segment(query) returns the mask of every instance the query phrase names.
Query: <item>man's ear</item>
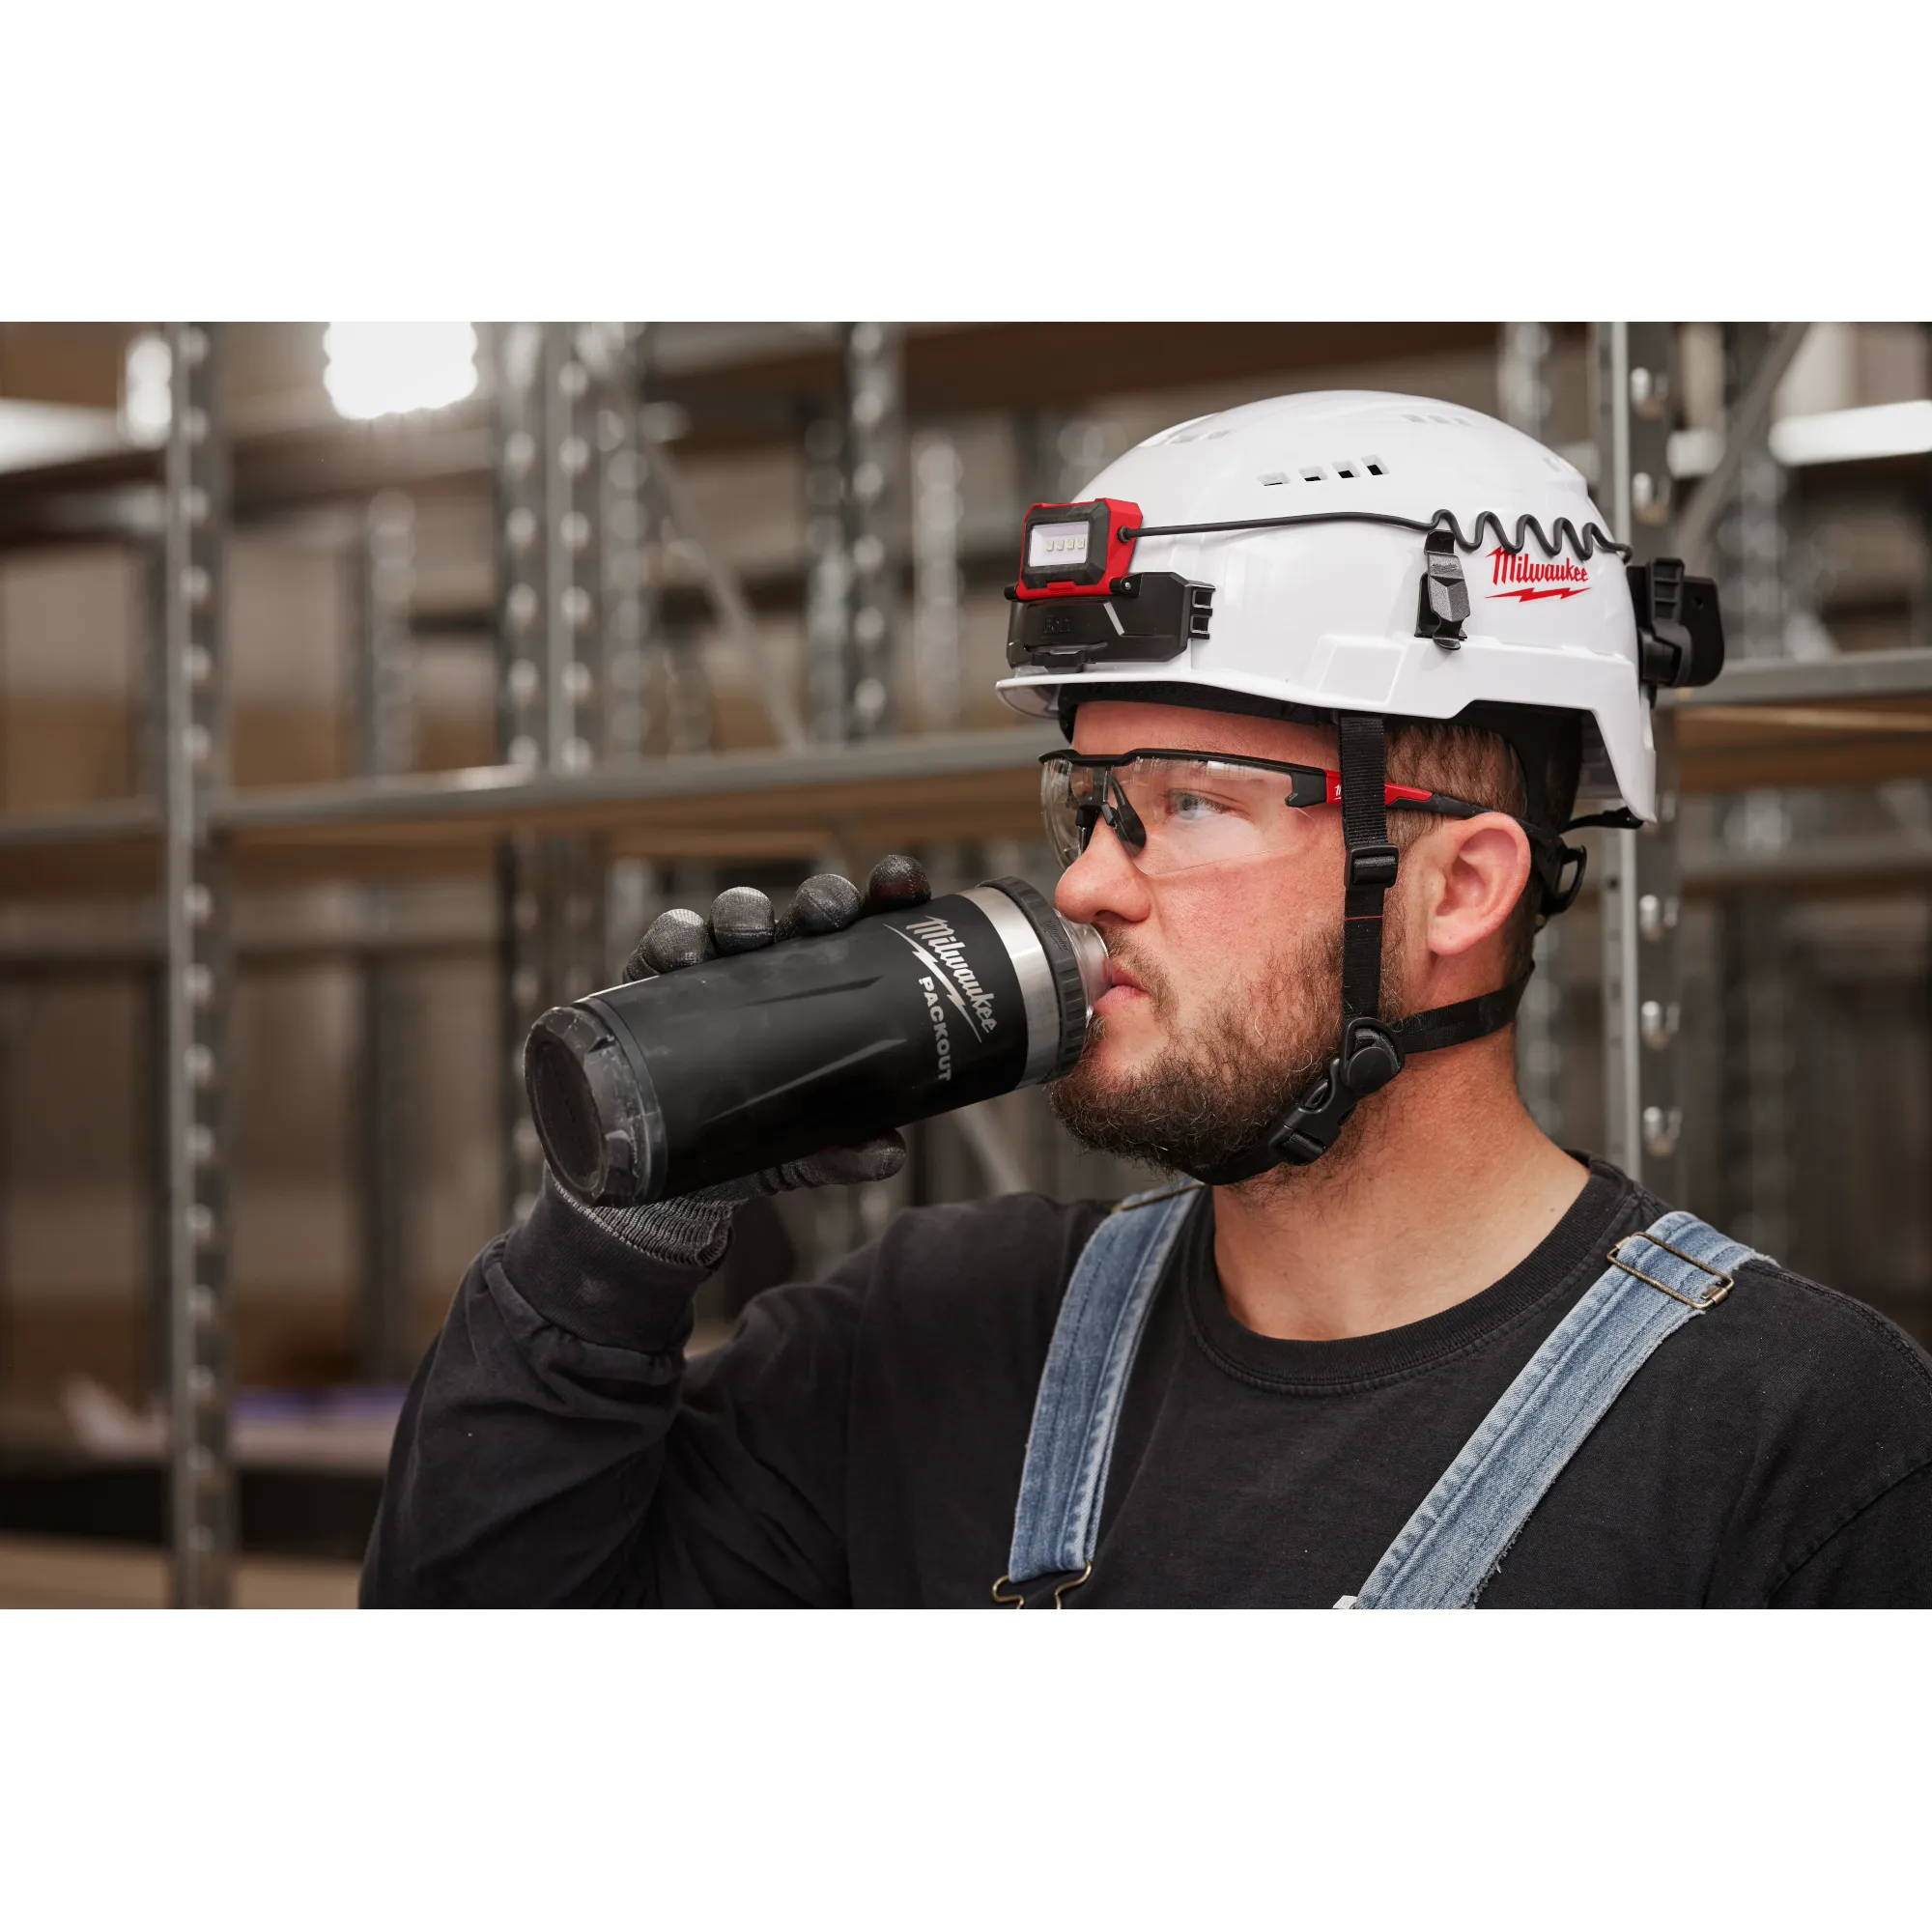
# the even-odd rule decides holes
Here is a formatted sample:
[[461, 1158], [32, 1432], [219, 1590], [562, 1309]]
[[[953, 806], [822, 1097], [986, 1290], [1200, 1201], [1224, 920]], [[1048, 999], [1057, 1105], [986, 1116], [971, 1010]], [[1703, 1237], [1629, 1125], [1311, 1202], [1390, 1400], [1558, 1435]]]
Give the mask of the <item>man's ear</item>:
[[1531, 872], [1531, 844], [1521, 825], [1504, 813], [1488, 812], [1471, 819], [1442, 819], [1404, 856], [1418, 859], [1425, 944], [1431, 952], [1443, 958], [1463, 955], [1484, 943], [1505, 923], [1520, 901]]

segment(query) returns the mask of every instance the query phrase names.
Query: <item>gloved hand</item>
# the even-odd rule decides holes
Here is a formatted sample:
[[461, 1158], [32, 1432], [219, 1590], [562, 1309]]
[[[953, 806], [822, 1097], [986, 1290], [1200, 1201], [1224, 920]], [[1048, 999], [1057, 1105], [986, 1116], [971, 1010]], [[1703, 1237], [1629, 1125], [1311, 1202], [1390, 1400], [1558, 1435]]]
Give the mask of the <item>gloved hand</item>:
[[[715, 899], [708, 919], [683, 907], [663, 912], [638, 944], [624, 969], [626, 982], [670, 972], [720, 956], [754, 951], [792, 938], [838, 931], [866, 915], [922, 905], [931, 896], [929, 882], [918, 860], [896, 854], [880, 861], [871, 870], [864, 896], [848, 879], [834, 873], [812, 875], [800, 886], [785, 913], [776, 918], [768, 896], [754, 888], [730, 888]], [[587, 1208], [553, 1179], [548, 1183], [560, 1198], [654, 1259], [715, 1265], [728, 1242], [731, 1217], [745, 1200], [809, 1186], [856, 1183], [886, 1179], [897, 1172], [906, 1158], [906, 1143], [895, 1132], [853, 1146], [838, 1147], [680, 1197], [626, 1208]]]

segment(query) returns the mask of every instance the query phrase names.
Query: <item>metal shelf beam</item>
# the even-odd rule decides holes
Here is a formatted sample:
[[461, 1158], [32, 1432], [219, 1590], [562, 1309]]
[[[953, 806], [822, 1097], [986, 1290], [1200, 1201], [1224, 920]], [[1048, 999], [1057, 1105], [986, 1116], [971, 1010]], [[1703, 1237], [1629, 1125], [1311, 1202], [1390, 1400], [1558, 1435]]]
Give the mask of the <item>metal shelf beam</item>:
[[[411, 847], [429, 860], [518, 830], [608, 830], [618, 850], [659, 857], [810, 856], [826, 827], [846, 821], [867, 829], [864, 846], [923, 828], [925, 838], [1030, 836], [1036, 810], [1032, 765], [1060, 740], [1049, 727], [1021, 726], [880, 738], [786, 753], [763, 749], [606, 763], [579, 773], [534, 773], [513, 764], [319, 784], [213, 791], [206, 802], [209, 826], [232, 839], [245, 878], [327, 875], [300, 860], [303, 848], [351, 859], [349, 870], [381, 873], [379, 847], [393, 843], [403, 872], [421, 868], [404, 856]], [[1686, 793], [1732, 790], [1759, 783], [1861, 783], [1932, 773], [1932, 650], [1897, 650], [1805, 663], [1771, 660], [1735, 664], [1714, 687], [1669, 696], [1661, 709], [1678, 721]], [[44, 813], [0, 816], [0, 889], [33, 894], [152, 890], [159, 815], [154, 801], [132, 798]]]

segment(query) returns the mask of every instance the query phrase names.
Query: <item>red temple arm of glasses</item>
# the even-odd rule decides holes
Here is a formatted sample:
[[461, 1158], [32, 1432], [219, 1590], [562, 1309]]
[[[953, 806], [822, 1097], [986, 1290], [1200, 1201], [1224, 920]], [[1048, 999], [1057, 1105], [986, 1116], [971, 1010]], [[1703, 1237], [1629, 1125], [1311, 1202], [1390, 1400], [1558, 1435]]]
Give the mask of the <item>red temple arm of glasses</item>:
[[[1461, 801], [1422, 788], [1384, 782], [1384, 806], [1407, 805], [1416, 806], [1435, 806], [1448, 808], [1453, 814], [1459, 815], [1471, 810]], [[1326, 802], [1333, 805], [1341, 802], [1341, 775], [1335, 771], [1326, 771], [1324, 775], [1327, 789]]]

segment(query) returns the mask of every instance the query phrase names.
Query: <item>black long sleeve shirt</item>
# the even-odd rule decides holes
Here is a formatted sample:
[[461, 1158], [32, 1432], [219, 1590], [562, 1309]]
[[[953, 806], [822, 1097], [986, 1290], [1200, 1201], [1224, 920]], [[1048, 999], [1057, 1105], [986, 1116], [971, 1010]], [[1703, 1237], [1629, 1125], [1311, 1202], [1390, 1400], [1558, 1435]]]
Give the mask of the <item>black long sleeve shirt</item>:
[[[907, 1212], [821, 1284], [775, 1289], [749, 1305], [729, 1345], [687, 1363], [682, 1351], [700, 1270], [654, 1264], [548, 1195], [529, 1219], [473, 1264], [404, 1409], [362, 1585], [366, 1605], [986, 1605], [1007, 1559], [1032, 1406], [1066, 1280], [1105, 1204], [1061, 1205], [1033, 1195]], [[1662, 1210], [1615, 1170], [1597, 1163], [1577, 1202], [1533, 1255], [1484, 1292], [1424, 1321], [1325, 1344], [1264, 1339], [1228, 1312], [1213, 1267], [1211, 1209], [1196, 1208], [1158, 1293], [1122, 1413], [1092, 1578], [1070, 1605], [1327, 1605], [1353, 1592], [1512, 1378], [1605, 1266], [1605, 1249]], [[1932, 1360], [1875, 1312], [1771, 1264], [1749, 1264], [1727, 1299], [1663, 1343], [1554, 1483], [1481, 1599], [1483, 1606], [1932, 1605]]]

